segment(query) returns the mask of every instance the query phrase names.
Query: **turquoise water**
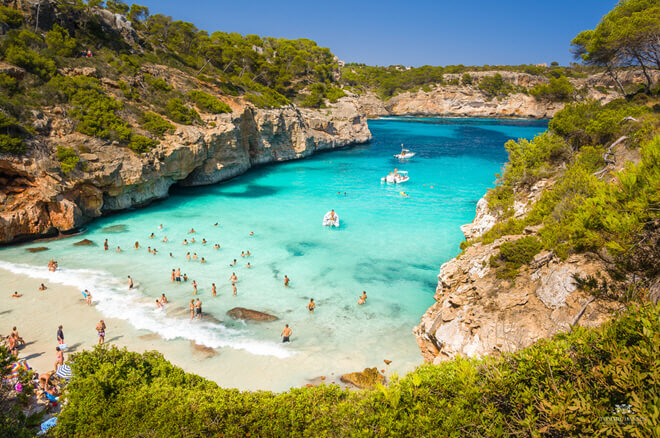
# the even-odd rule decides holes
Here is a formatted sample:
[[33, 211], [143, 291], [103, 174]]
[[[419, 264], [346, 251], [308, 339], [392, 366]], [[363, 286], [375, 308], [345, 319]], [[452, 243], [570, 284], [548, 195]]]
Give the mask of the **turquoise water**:
[[[154, 331], [166, 339], [187, 339], [218, 349], [229, 348], [278, 358], [297, 357], [301, 361], [363, 365], [389, 356], [413, 363], [421, 361], [411, 330], [432, 303], [440, 265], [456, 255], [463, 237], [459, 226], [473, 220], [476, 203], [493, 182], [507, 156], [502, 145], [510, 138], [530, 138], [547, 128], [547, 121], [406, 118], [369, 121], [374, 141], [351, 148], [319, 154], [309, 159], [260, 167], [224, 184], [187, 189], [173, 189], [169, 198], [148, 207], [103, 218], [90, 224], [83, 235], [46, 243], [50, 250], [32, 255], [23, 249], [43, 243], [0, 249], [0, 267], [29, 275], [43, 275], [47, 259], [56, 259], [63, 270], [51, 280], [91, 289], [98, 309], [108, 316], [126, 319], [137, 329]], [[174, 284], [170, 281], [171, 270], [178, 267], [197, 283], [205, 314], [221, 319], [189, 322], [187, 306], [192, 296], [192, 283]], [[281, 321], [257, 324], [232, 321], [224, 313], [237, 305], [278, 315]], [[381, 184], [380, 178], [395, 168], [408, 171], [411, 180], [400, 185]], [[333, 207], [342, 221], [338, 230], [321, 227], [322, 216]], [[404, 164], [393, 158], [403, 144], [417, 155]], [[294, 330], [291, 344], [281, 345], [278, 336], [285, 322]], [[165, 312], [155, 311], [154, 300], [165, 292], [171, 304]], [[238, 295], [233, 297], [229, 278], [233, 271], [238, 275]], [[96, 243], [94, 247], [75, 247], [71, 244], [85, 237]], [[207, 259], [206, 264], [184, 258], [187, 251]], [[130, 274], [138, 285], [137, 290], [127, 291], [126, 276]], [[369, 294], [367, 304], [359, 307], [356, 302], [363, 289]], [[317, 306], [313, 316], [305, 308], [312, 296]], [[198, 242], [185, 246], [180, 242], [194, 236]], [[285, 273], [291, 280], [291, 288], [282, 286]], [[108, 238], [111, 251], [103, 251], [103, 239]], [[211, 297], [212, 282], [217, 285], [218, 297]], [[158, 255], [147, 254], [146, 247], [158, 248]], [[247, 259], [239, 255], [248, 249], [252, 255]], [[132, 249], [136, 240], [144, 248]], [[237, 258], [238, 266], [229, 266]]]

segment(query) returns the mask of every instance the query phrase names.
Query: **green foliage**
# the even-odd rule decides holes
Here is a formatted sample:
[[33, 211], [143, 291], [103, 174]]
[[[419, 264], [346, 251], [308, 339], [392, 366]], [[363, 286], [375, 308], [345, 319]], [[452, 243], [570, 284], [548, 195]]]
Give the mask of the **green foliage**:
[[149, 74], [144, 74], [145, 81], [153, 88], [157, 90], [164, 91], [171, 91], [173, 88], [169, 83], [162, 78], [156, 78]]
[[191, 125], [195, 121], [200, 119], [199, 114], [193, 109], [186, 106], [180, 98], [172, 98], [168, 100], [165, 109], [166, 113], [170, 119], [178, 123], [186, 125]]
[[0, 88], [4, 90], [9, 94], [12, 94], [18, 91], [18, 80], [11, 76], [4, 73], [0, 73]]
[[323, 106], [324, 102], [323, 96], [324, 88], [323, 84], [315, 84], [309, 87], [309, 93], [299, 104], [304, 107], [319, 108]]
[[188, 94], [188, 96], [197, 106], [202, 111], [213, 114], [230, 113], [232, 112], [231, 107], [214, 96], [200, 90], [191, 90]]
[[[101, 347], [75, 354], [72, 362], [74, 377], [68, 387], [67, 402], [58, 418], [54, 436], [227, 436], [582, 436], [652, 436], [657, 423], [657, 409], [660, 399], [657, 391], [660, 363], [657, 359], [657, 346], [660, 341], [660, 308], [657, 304], [633, 308], [599, 329], [573, 327], [573, 331], [537, 343], [516, 353], [477, 359], [460, 358], [436, 365], [424, 364], [400, 380], [393, 374], [388, 385], [369, 391], [350, 391], [324, 385], [312, 388], [296, 388], [280, 394], [265, 391], [247, 392], [222, 388], [196, 375], [185, 373], [155, 352], [139, 354], [111, 347]], [[608, 420], [617, 415], [616, 407], [630, 403], [634, 422]]]
[[490, 97], [493, 97], [506, 95], [513, 91], [513, 87], [511, 85], [504, 81], [503, 77], [498, 73], [494, 74], [496, 75], [483, 77], [479, 82], [479, 89], [485, 94]]
[[159, 141], [137, 134], [132, 134], [127, 146], [130, 149], [137, 153], [143, 153], [147, 152], [157, 145]]
[[65, 77], [57, 76], [50, 81], [50, 86], [56, 90], [64, 100], [73, 105], [69, 115], [78, 121], [76, 129], [83, 134], [106, 139], [114, 139], [124, 143], [130, 139], [131, 131], [127, 124], [115, 112], [123, 108], [122, 103], [106, 95], [100, 85], [100, 81], [94, 78], [83, 76]]
[[548, 84], [541, 84], [534, 87], [529, 91], [531, 95], [539, 99], [544, 99], [552, 101], [560, 101], [565, 102], [571, 100], [572, 97], [575, 90], [570, 82], [564, 75], [557, 77], [551, 77]]
[[346, 94], [341, 88], [335, 87], [329, 86], [331, 87], [326, 87], [325, 92], [325, 96], [331, 103], [335, 103], [342, 97], [346, 96]]
[[0, 153], [6, 153], [14, 155], [19, 155], [23, 154], [28, 150], [23, 140], [24, 130], [16, 120], [12, 117], [7, 115], [0, 111]]
[[56, 23], [55, 23], [52, 29], [46, 33], [45, 40], [48, 47], [55, 55], [59, 56], [70, 57], [74, 55], [77, 45], [77, 41], [73, 38], [70, 37], [68, 31]]
[[55, 62], [41, 55], [37, 52], [25, 46], [17, 45], [9, 45], [4, 54], [5, 58], [5, 61], [23, 68], [45, 79], [50, 77], [56, 73], [56, 66]]
[[596, 101], [585, 103], [577, 103], [568, 105], [561, 111], [557, 113], [550, 122], [549, 126], [550, 130], [564, 137], [576, 150], [586, 144], [604, 144], [613, 140], [622, 133], [627, 124], [626, 117], [637, 117], [650, 111], [648, 108], [634, 105], [620, 99], [603, 105]]
[[120, 14], [125, 15], [129, 12], [129, 6], [122, 1], [120, 0], [107, 0], [106, 2], [106, 6], [111, 12]]
[[60, 166], [64, 174], [68, 174], [68, 173], [76, 168], [80, 159], [80, 158], [74, 149], [58, 145], [56, 151], [56, 156], [59, 162], [60, 162]]
[[139, 95], [134, 88], [129, 85], [124, 81], [119, 80], [121, 81], [118, 81], [118, 86], [127, 100], [131, 100], [135, 101], [139, 99]]
[[462, 76], [461, 80], [462, 84], [466, 86], [471, 85], [473, 84], [473, 80], [471, 75], [468, 73], [464, 73]]
[[492, 267], [499, 267], [502, 262], [503, 264], [502, 268], [496, 271], [497, 278], [515, 278], [518, 270], [521, 266], [528, 264], [532, 261], [535, 255], [539, 253], [542, 248], [541, 242], [535, 237], [531, 236], [527, 236], [511, 241], [503, 243], [500, 247], [500, 251], [497, 258], [491, 257], [490, 263]]
[[342, 71], [342, 82], [346, 85], [354, 87], [357, 86], [369, 89], [374, 89], [381, 98], [387, 99], [402, 91], [408, 91], [419, 87], [423, 85], [442, 83], [443, 79], [444, 67], [440, 67], [424, 66], [416, 68], [408, 68], [401, 66], [378, 67], [368, 66], [361, 64], [349, 64]]
[[0, 23], [4, 23], [11, 28], [16, 28], [20, 26], [23, 22], [23, 14], [18, 10], [2, 5], [0, 5]]
[[170, 134], [175, 132], [175, 126], [170, 123], [158, 114], [152, 112], [148, 112], [143, 114], [140, 118], [140, 123], [142, 128], [159, 138], [163, 138], [166, 133]]

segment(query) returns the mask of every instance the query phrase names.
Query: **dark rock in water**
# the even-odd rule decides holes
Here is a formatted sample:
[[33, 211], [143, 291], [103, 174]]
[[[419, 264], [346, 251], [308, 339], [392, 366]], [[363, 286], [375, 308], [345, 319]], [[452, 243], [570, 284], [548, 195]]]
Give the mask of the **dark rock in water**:
[[45, 251], [49, 249], [48, 247], [34, 247], [32, 248], [26, 248], [26, 252], [27, 251], [31, 253], [35, 253]]
[[93, 246], [96, 244], [92, 241], [87, 239], [83, 239], [83, 240], [77, 242], [72, 245], [76, 246]]
[[341, 382], [348, 383], [353, 385], [359, 388], [373, 388], [376, 384], [381, 383], [385, 383], [385, 376], [379, 373], [377, 367], [371, 368], [365, 368], [364, 371], [344, 374], [340, 378]]
[[110, 226], [103, 228], [102, 227], [102, 231], [108, 233], [120, 233], [128, 231], [128, 226], [123, 224], [119, 224], [117, 225]]
[[234, 319], [250, 320], [257, 321], [274, 321], [279, 319], [272, 315], [262, 312], [244, 308], [237, 307], [228, 311], [227, 314], [230, 317]]

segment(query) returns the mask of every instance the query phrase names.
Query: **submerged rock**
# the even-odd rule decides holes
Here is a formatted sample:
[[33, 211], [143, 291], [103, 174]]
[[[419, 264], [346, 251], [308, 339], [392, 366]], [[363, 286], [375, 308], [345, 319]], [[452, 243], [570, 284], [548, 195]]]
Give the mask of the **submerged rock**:
[[359, 388], [372, 388], [379, 383], [385, 383], [385, 376], [379, 373], [378, 368], [374, 367], [372, 368], [366, 368], [361, 372], [356, 372], [344, 374], [340, 377], [341, 382], [351, 384]]
[[236, 307], [228, 311], [227, 314], [230, 317], [234, 319], [250, 320], [257, 321], [275, 321], [279, 319], [277, 317], [266, 313], [254, 310], [244, 308], [240, 307]]
[[26, 252], [27, 251], [31, 253], [35, 253], [45, 251], [49, 249], [48, 247], [34, 247], [32, 248], [26, 248]]
[[109, 226], [102, 229], [103, 232], [110, 233], [120, 233], [125, 232], [129, 229], [126, 225], [122, 224], [118, 224], [118, 225]]
[[96, 244], [92, 241], [87, 239], [83, 239], [83, 240], [77, 242], [72, 245], [76, 246], [93, 246]]

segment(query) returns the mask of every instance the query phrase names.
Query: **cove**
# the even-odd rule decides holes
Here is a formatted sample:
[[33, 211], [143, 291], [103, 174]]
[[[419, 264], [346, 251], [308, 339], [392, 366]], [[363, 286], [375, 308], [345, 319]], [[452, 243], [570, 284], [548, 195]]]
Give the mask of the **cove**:
[[[31, 254], [24, 249], [43, 244], [28, 244], [0, 249], [0, 269], [92, 291], [96, 307], [104, 316], [128, 321], [134, 332], [124, 334], [125, 341], [147, 334], [157, 334], [162, 341], [176, 346], [177, 363], [190, 362], [188, 369], [231, 388], [283, 390], [319, 376], [355, 371], [368, 366], [383, 367], [384, 358], [393, 361], [388, 371], [406, 372], [422, 362], [411, 330], [432, 303], [440, 265], [458, 254], [463, 236], [459, 227], [473, 219], [476, 203], [492, 185], [506, 158], [504, 143], [511, 138], [531, 138], [547, 128], [547, 121], [431, 118], [390, 118], [369, 121], [374, 140], [367, 144], [321, 154], [302, 160], [259, 167], [224, 184], [173, 190], [169, 198], [143, 209], [124, 212], [92, 222], [83, 235], [46, 243], [50, 250]], [[231, 320], [225, 313], [236, 306], [267, 312], [280, 318], [274, 322], [247, 322]], [[383, 184], [379, 179], [395, 168], [408, 171], [411, 180], [400, 185]], [[220, 352], [203, 360], [189, 358], [190, 340]], [[199, 296], [206, 316], [200, 321], [189, 321], [188, 303]], [[322, 216], [332, 208], [340, 215], [340, 229], [322, 228]], [[417, 154], [405, 164], [393, 158], [403, 145]], [[178, 285], [170, 281], [172, 268], [180, 268], [191, 280]], [[279, 335], [286, 322], [293, 328], [292, 343], [282, 345]], [[165, 312], [155, 310], [154, 302], [165, 292], [170, 302]], [[53, 275], [44, 268], [49, 259], [56, 259], [62, 269]], [[237, 295], [233, 297], [230, 276], [234, 271], [238, 277]], [[129, 291], [126, 286], [126, 275], [134, 278], [138, 288]], [[186, 252], [205, 258], [207, 263], [186, 260]], [[72, 246], [83, 237], [94, 242], [96, 246]], [[355, 303], [364, 289], [369, 299], [362, 307]], [[313, 315], [305, 308], [311, 297], [317, 304]], [[283, 286], [284, 274], [292, 280], [289, 288]], [[181, 241], [195, 237], [197, 242], [184, 246]], [[158, 249], [158, 255], [147, 254], [147, 246]], [[192, 279], [198, 284], [198, 294], [193, 297]], [[211, 296], [211, 283], [216, 283], [217, 297]], [[102, 243], [107, 237], [110, 249], [104, 252]], [[252, 255], [244, 259], [240, 252], [249, 250]], [[132, 248], [137, 240], [141, 249]]]

